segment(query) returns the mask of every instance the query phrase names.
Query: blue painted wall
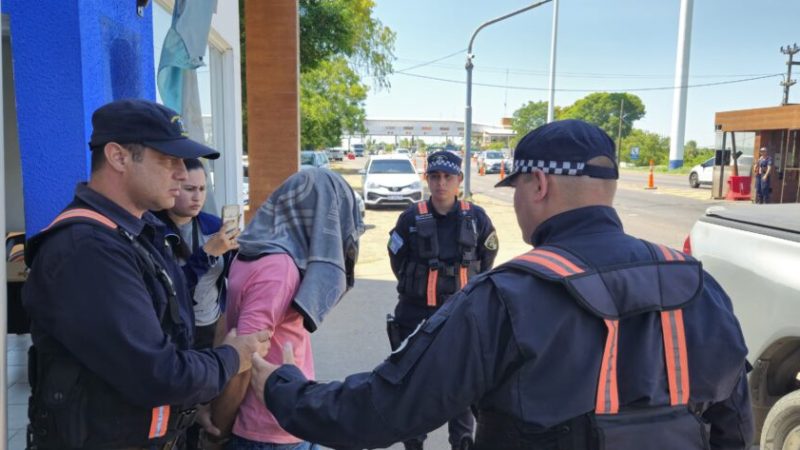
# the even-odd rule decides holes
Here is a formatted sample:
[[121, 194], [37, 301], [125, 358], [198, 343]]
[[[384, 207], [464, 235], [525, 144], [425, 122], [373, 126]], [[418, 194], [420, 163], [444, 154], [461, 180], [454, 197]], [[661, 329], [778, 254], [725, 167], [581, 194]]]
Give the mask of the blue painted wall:
[[24, 196], [26, 232], [29, 237], [46, 226], [71, 199], [76, 183], [89, 179], [90, 156], [87, 144], [91, 134], [91, 115], [96, 108], [115, 99], [135, 97], [155, 99], [152, 30], [152, 6], [146, 7], [144, 17], [138, 17], [134, 1], [84, 0], [2, 0], [2, 13], [9, 15]]

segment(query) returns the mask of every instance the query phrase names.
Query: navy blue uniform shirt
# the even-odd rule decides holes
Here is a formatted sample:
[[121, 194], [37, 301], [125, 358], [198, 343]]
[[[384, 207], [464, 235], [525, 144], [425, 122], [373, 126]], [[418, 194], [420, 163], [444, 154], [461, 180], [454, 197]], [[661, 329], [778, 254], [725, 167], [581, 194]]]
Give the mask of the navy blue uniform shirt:
[[183, 276], [165, 245], [165, 225], [148, 212], [139, 219], [82, 183], [77, 186], [74, 199], [68, 208], [88, 208], [103, 214], [159, 254], [176, 287], [183, 325], [172, 330], [169, 337], [162, 329], [159, 317], [168, 311], [165, 291], [140, 262], [132, 245], [116, 232], [100, 225], [74, 224], [52, 231], [34, 251], [34, 261], [23, 291], [24, 304], [31, 317], [33, 342], [50, 336], [68, 350], [80, 363], [104, 380], [134, 405], [153, 407], [166, 404], [190, 406], [213, 399], [238, 369], [238, 355], [234, 348], [227, 346], [201, 351], [189, 350], [192, 340], [193, 312]]
[[[578, 305], [561, 284], [502, 267], [477, 277], [439, 309], [408, 342], [404, 349], [394, 354], [372, 372], [351, 375], [342, 382], [318, 383], [306, 380], [296, 366], [284, 365], [268, 378], [265, 390], [265, 403], [284, 429], [301, 438], [335, 448], [381, 447], [437, 428], [473, 403], [481, 410], [501, 413], [541, 431], [594, 410], [597, 381], [607, 331], [602, 321]], [[691, 386], [689, 402], [710, 425], [711, 448], [746, 449], [753, 438], [753, 427], [746, 376], [746, 347], [729, 299], [713, 278], [705, 273], [702, 293], [683, 310]], [[547, 220], [534, 232], [533, 244], [562, 247], [594, 267], [652, 260], [645, 243], [625, 234], [614, 209], [595, 205], [563, 213]], [[655, 312], [633, 317], [620, 325], [618, 374], [621, 406], [669, 404], [659, 313]]]
[[[413, 204], [400, 215], [394, 229], [390, 232], [389, 255], [391, 266], [396, 278], [401, 278], [404, 265], [411, 260], [427, 266], [427, 262], [417, 255], [416, 228], [417, 205]], [[461, 258], [458, 239], [461, 220], [459, 201], [455, 202], [452, 209], [446, 215], [438, 214], [429, 198], [426, 203], [436, 222], [439, 251], [439, 261], [444, 265], [451, 266], [460, 262]], [[494, 226], [483, 208], [470, 202], [470, 212], [474, 220], [477, 238], [476, 259], [480, 261], [480, 272], [485, 272], [492, 268], [498, 249], [497, 239]], [[396, 313], [397, 318], [412, 328], [422, 319], [430, 315], [429, 308], [423, 307], [424, 301], [414, 302], [404, 302], [406, 294], [401, 293]], [[456, 291], [456, 277], [451, 277], [450, 293]]]

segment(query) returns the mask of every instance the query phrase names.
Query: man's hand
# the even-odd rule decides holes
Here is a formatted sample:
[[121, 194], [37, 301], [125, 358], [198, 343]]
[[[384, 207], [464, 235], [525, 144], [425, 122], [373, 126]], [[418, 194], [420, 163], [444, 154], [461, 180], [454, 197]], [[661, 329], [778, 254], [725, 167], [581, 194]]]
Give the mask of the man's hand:
[[227, 224], [223, 224], [220, 230], [209, 238], [207, 242], [203, 246], [203, 250], [209, 255], [218, 257], [227, 252], [239, 248], [238, 239], [240, 232], [239, 228], [235, 226], [231, 227]]
[[237, 374], [251, 368], [251, 356], [254, 352], [259, 355], [266, 355], [270, 347], [270, 340], [272, 333], [270, 330], [263, 330], [247, 335], [238, 336], [235, 327], [227, 334], [221, 345], [229, 345], [235, 348], [239, 356], [239, 368]]
[[[252, 368], [250, 382], [252, 388], [260, 401], [264, 403], [264, 391], [267, 380], [272, 373], [280, 367], [270, 363], [257, 353], [252, 353]], [[295, 364], [292, 343], [286, 343], [283, 348], [283, 364]]]
[[217, 437], [221, 436], [221, 432], [214, 424], [212, 421], [211, 405], [202, 405], [198, 407], [196, 419], [197, 424], [203, 427], [204, 431], [208, 434]]

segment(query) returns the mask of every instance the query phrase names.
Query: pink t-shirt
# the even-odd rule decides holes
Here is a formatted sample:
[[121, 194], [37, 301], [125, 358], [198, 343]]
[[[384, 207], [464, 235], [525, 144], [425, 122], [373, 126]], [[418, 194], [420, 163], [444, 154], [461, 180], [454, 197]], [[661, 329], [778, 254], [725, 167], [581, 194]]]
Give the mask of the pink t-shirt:
[[[228, 292], [226, 317], [228, 330], [236, 326], [238, 334], [246, 334], [269, 328], [274, 331], [266, 360], [275, 364], [282, 364], [282, 347], [287, 342], [292, 342], [296, 365], [308, 379], [314, 379], [313, 358], [309, 334], [303, 326], [302, 316], [290, 305], [300, 283], [300, 274], [291, 257], [285, 254], [273, 254], [251, 261], [234, 260], [228, 279]], [[301, 442], [301, 440], [283, 430], [248, 385], [248, 390], [239, 408], [233, 429], [234, 434], [250, 440], [267, 443], [286, 444]]]

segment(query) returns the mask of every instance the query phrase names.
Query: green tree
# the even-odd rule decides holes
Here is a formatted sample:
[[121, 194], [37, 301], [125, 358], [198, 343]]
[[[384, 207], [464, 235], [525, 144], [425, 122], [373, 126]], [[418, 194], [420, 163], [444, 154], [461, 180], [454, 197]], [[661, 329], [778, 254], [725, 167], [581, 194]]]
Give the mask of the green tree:
[[[645, 116], [645, 108], [640, 98], [636, 95], [625, 93], [615, 93], [599, 92], [590, 94], [562, 110], [558, 117], [560, 119], [577, 119], [592, 123], [604, 129], [611, 137], [616, 139], [621, 126], [621, 136], [625, 137], [630, 134], [635, 121]], [[622, 103], [622, 119], [620, 122], [620, 107]]]
[[696, 142], [690, 139], [684, 146], [684, 167], [691, 167], [705, 161], [714, 156], [714, 149], [702, 148], [698, 147]]
[[389, 87], [387, 77], [392, 71], [393, 51], [396, 34], [371, 15], [375, 4], [373, 0], [299, 0], [300, 55], [301, 72], [315, 69], [324, 61], [343, 56], [348, 59], [348, 65], [356, 72], [361, 72], [372, 77], [380, 87]]
[[[375, 4], [373, 0], [299, 0], [301, 133], [312, 133], [309, 137], [301, 136], [302, 145], [325, 146], [324, 141], [338, 146], [338, 139], [344, 131], [362, 132], [365, 115], [363, 103], [367, 89], [361, 82], [361, 76], [369, 77], [378, 89], [389, 88], [388, 75], [392, 73], [393, 54], [396, 34], [372, 15]], [[245, 67], [246, 61], [244, 51], [241, 58], [242, 70], [243, 122], [245, 137], [245, 150], [247, 132]], [[245, 10], [244, 6], [245, 0], [239, 0], [241, 33], [240, 42], [242, 49], [246, 48]], [[336, 110], [341, 105], [346, 105], [345, 110]], [[337, 133], [335, 144], [330, 137]]]
[[513, 112], [511, 126], [515, 133], [515, 137], [512, 140], [512, 146], [516, 146], [517, 141], [530, 131], [546, 123], [547, 117], [548, 102], [544, 101], [538, 101], [536, 102], [530, 101]]
[[[621, 148], [620, 160], [626, 162], [632, 163], [638, 166], [644, 166], [649, 165], [649, 161], [652, 159], [656, 165], [666, 164], [668, 160], [669, 150], [669, 138], [661, 136], [656, 133], [646, 131], [638, 129], [633, 129], [627, 137], [623, 138]], [[631, 147], [639, 147], [639, 159], [632, 161], [630, 158], [630, 151]]]
[[301, 76], [300, 90], [301, 128], [301, 148], [320, 148], [338, 146], [343, 129], [353, 133], [362, 133], [366, 131], [364, 127], [365, 112], [363, 103], [367, 94], [367, 87], [360, 83], [360, 78], [348, 65], [344, 58], [340, 57], [329, 61], [321, 61], [316, 68], [305, 72]]

